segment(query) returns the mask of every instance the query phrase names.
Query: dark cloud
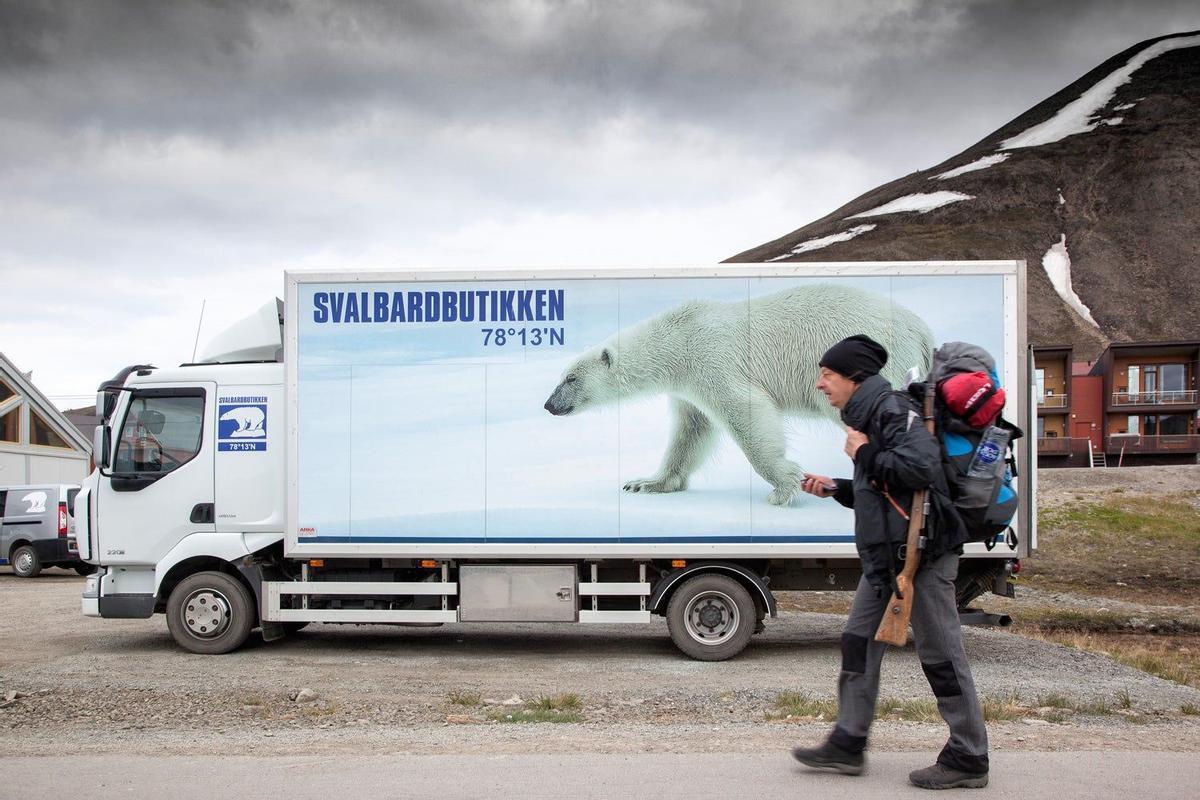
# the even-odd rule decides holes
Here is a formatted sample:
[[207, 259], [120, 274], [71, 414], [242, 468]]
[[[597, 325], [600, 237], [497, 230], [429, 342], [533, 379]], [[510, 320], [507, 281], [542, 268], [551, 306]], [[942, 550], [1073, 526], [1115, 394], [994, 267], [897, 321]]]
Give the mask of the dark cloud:
[[22, 70], [49, 65], [53, 48], [50, 43], [60, 35], [66, 20], [49, 5], [2, 3], [0, 7], [0, 71], [10, 74], [19, 74]]
[[[23, 305], [0, 313], [0, 345], [43, 324], [25, 348], [30, 365], [141, 357], [100, 351], [93, 329], [135, 326], [138, 319], [170, 316], [173, 297], [224, 296], [224, 308], [242, 301], [246, 286], [275, 287], [284, 267], [495, 262], [508, 254], [594, 263], [595, 251], [641, 261], [716, 260], [817, 219], [869, 187], [952, 156], [1121, 50], [1153, 35], [1200, 28], [1200, 11], [1190, 2], [911, 0], [764, 1], [742, 0], [564, 0], [353, 2], [330, 0], [0, 0], [0, 272], [6, 287], [49, 274], [67, 290], [40, 311]], [[100, 309], [86, 333], [68, 335], [89, 299]], [[194, 329], [191, 306], [171, 330]], [[55, 335], [62, 352], [36, 352]]]
[[[869, 75], [856, 76], [853, 113], [864, 122], [875, 148], [889, 149], [878, 134], [884, 125], [917, 157], [911, 168], [927, 167], [977, 141], [1111, 57], [1138, 42], [1161, 35], [1192, 30], [1200, 26], [1200, 7], [1191, 2], [1161, 2], [1129, 3], [1122, 0], [1073, 0], [1053, 2], [1017, 0], [1006, 2], [925, 3], [916, 12], [942, 34], [922, 42], [897, 39], [899, 46], [883, 53]], [[898, 38], [922, 26], [905, 26], [890, 32]], [[829, 136], [843, 120], [830, 118]], [[936, 25], [936, 19], [952, 19], [952, 25]], [[862, 136], [861, 145], [871, 148], [872, 142]]]
[[119, 132], [194, 133], [230, 141], [279, 129], [316, 128], [394, 108], [427, 121], [430, 128], [485, 119], [494, 124], [552, 125], [574, 132], [618, 113], [701, 124], [783, 150], [837, 134], [887, 150], [889, 141], [915, 136], [932, 125], [981, 135], [1030, 105], [1030, 86], [1050, 92], [1123, 46], [1196, 16], [1193, 3], [1052, 2], [644, 2], [371, 2], [171, 2], [92, 1], [5, 4], [3, 70], [13, 76], [0, 89], [6, 107], [52, 124]]

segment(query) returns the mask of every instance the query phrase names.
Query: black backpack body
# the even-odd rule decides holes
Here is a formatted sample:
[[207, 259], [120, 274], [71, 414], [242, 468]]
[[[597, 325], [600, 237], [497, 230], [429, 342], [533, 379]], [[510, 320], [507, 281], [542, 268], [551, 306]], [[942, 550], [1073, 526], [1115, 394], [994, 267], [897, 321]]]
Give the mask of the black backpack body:
[[1019, 507], [1019, 499], [1013, 487], [1016, 469], [1011, 443], [1023, 436], [1021, 429], [998, 416], [983, 426], [974, 425], [964, 416], [953, 411], [943, 395], [946, 381], [963, 374], [986, 373], [993, 383], [992, 394], [1002, 391], [993, 358], [981, 347], [961, 342], [948, 342], [934, 352], [931, 371], [924, 386], [915, 383], [912, 388], [922, 393], [927, 390], [934, 390], [935, 434], [942, 447], [942, 465], [954, 511], [961, 522], [963, 542], [984, 542], [989, 550], [1010, 534], [1010, 544], [1015, 545], [1015, 537], [1010, 527]]

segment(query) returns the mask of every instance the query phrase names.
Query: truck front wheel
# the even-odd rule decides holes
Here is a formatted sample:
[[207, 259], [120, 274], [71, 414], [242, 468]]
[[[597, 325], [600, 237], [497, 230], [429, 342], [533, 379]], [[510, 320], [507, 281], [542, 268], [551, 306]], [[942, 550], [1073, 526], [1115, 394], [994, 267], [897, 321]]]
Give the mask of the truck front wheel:
[[169, 595], [166, 612], [168, 627], [177, 643], [191, 652], [201, 654], [224, 654], [236, 649], [246, 640], [255, 622], [255, 608], [253, 599], [246, 587], [235, 578], [221, 572], [207, 571], [189, 576], [179, 583]]
[[672, 639], [678, 648], [692, 658], [704, 661], [719, 661], [729, 659], [741, 652], [749, 642], [756, 625], [756, 612], [754, 602], [745, 588], [737, 581], [724, 575], [702, 574], [688, 580], [675, 591], [668, 605], [667, 620]]

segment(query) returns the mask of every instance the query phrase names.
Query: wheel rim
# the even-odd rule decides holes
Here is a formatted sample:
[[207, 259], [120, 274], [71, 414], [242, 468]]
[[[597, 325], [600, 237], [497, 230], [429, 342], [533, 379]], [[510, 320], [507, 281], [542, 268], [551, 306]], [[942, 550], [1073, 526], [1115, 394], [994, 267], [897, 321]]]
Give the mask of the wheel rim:
[[215, 589], [205, 588], [196, 590], [189, 594], [182, 605], [180, 611], [181, 619], [184, 625], [193, 636], [204, 639], [212, 639], [220, 636], [229, 628], [231, 621], [231, 604], [225, 595]]
[[17, 573], [24, 574], [32, 571], [33, 561], [32, 554], [26, 550], [22, 550], [17, 554], [13, 564], [14, 569]]
[[740, 624], [740, 616], [736, 602], [727, 594], [717, 591], [705, 591], [693, 598], [684, 617], [686, 631], [692, 639], [704, 645], [713, 646], [722, 644], [735, 634]]

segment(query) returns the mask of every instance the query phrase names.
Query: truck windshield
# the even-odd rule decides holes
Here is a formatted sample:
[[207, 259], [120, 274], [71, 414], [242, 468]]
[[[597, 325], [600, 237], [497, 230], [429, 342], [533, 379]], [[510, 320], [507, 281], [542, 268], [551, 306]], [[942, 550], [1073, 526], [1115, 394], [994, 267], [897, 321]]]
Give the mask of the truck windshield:
[[198, 394], [182, 396], [135, 396], [131, 401], [121, 433], [114, 462], [114, 473], [165, 473], [173, 471], [194, 457], [199, 450], [203, 425], [204, 397]]

